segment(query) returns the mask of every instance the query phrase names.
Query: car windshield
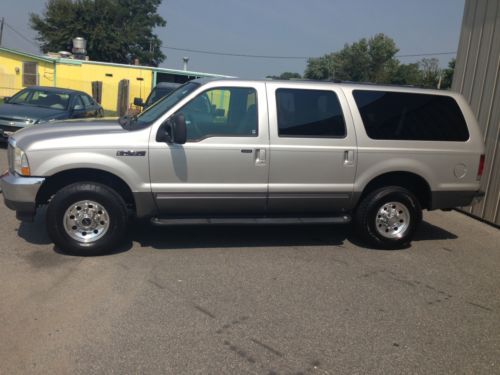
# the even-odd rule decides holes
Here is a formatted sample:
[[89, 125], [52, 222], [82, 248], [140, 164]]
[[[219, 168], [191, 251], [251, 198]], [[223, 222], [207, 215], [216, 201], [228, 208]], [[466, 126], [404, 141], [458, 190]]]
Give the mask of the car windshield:
[[52, 90], [36, 89], [28, 89], [20, 92], [14, 96], [9, 100], [9, 104], [19, 104], [53, 109], [58, 110], [67, 110], [70, 99], [70, 95], [67, 93], [57, 92]]
[[124, 116], [119, 119], [119, 123], [126, 129], [134, 129], [147, 127], [159, 118], [185, 97], [198, 88], [201, 84], [193, 82], [188, 82], [178, 88], [167, 96], [161, 99], [150, 107], [140, 114], [132, 117]]

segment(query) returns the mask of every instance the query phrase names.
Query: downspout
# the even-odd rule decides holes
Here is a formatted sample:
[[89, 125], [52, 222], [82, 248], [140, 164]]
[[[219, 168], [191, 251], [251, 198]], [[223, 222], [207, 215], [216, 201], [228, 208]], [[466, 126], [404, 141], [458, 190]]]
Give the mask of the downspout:
[[54, 68], [52, 69], [54, 69], [53, 76], [53, 86], [56, 87], [57, 85], [57, 61], [55, 60], [54, 59], [53, 64]]

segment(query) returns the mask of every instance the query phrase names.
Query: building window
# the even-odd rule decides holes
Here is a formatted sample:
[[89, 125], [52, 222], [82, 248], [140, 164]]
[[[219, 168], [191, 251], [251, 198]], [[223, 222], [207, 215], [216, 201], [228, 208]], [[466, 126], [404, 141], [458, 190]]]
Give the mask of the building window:
[[33, 86], [38, 84], [38, 76], [37, 72], [38, 64], [35, 62], [23, 62], [23, 85], [24, 87]]

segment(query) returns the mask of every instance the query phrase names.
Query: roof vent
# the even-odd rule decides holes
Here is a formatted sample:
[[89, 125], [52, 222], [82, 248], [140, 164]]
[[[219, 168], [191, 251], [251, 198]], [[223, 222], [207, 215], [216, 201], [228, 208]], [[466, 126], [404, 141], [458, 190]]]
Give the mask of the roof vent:
[[73, 39], [73, 46], [72, 51], [76, 59], [81, 59], [85, 60], [86, 58], [87, 51], [86, 50], [86, 45], [87, 41], [82, 37], [77, 37]]

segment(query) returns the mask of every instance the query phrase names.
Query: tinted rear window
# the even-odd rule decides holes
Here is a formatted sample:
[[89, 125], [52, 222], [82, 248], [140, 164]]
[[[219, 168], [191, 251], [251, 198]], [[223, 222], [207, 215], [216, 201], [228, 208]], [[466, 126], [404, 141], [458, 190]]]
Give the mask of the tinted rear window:
[[353, 95], [361, 115], [368, 136], [373, 139], [396, 140], [448, 141], [467, 141], [469, 137], [468, 128], [460, 108], [454, 99], [448, 96], [393, 92], [362, 90], [354, 90]]
[[276, 95], [278, 118], [278, 133], [280, 137], [325, 137], [342, 138], [346, 136], [346, 128], [340, 104], [336, 94], [332, 91], [320, 90], [288, 89], [277, 89]]

